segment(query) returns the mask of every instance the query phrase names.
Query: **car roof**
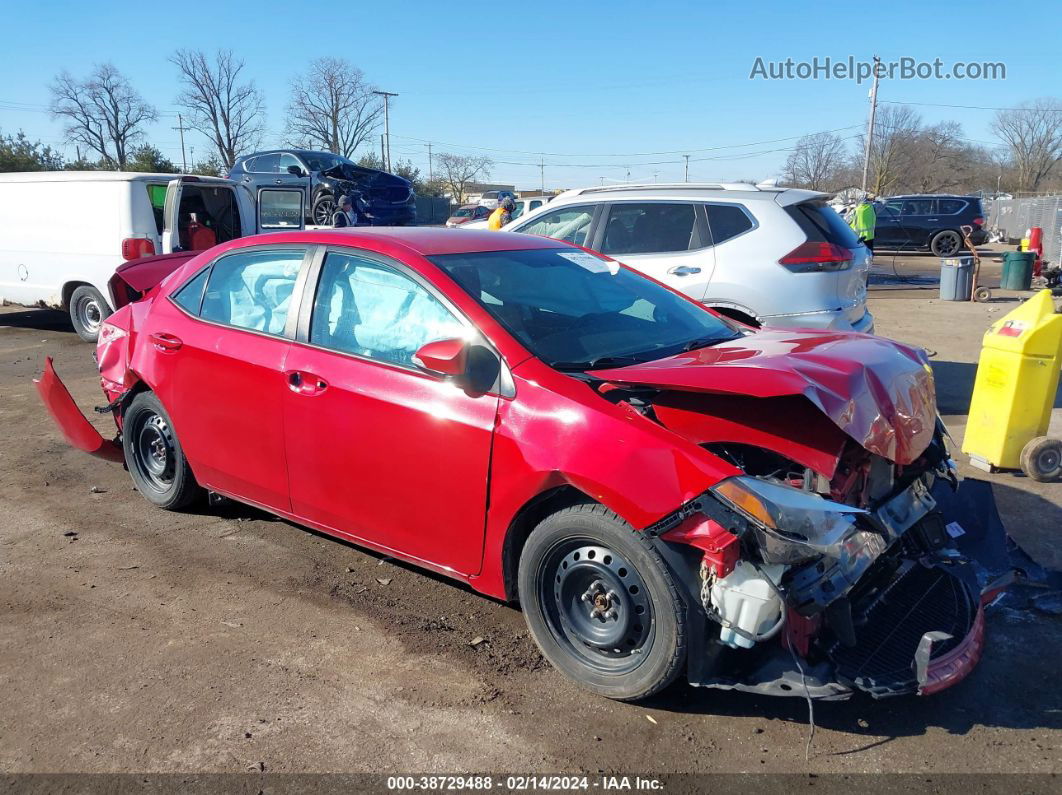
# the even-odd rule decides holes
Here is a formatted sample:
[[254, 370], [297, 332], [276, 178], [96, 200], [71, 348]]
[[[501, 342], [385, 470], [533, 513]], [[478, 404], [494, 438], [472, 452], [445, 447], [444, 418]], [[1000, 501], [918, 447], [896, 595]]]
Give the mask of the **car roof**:
[[883, 200], [906, 199], [924, 199], [947, 198], [954, 198], [970, 200], [975, 199], [980, 199], [981, 197], [974, 195], [952, 194], [938, 193], [940, 194], [905, 194], [887, 197]]
[[771, 201], [784, 206], [802, 201], [827, 198], [830, 194], [809, 190], [769, 186], [761, 187], [747, 183], [656, 183], [626, 184], [570, 189], [553, 198], [551, 205], [572, 203], [580, 201], [604, 201], [649, 199], [704, 200], [708, 198], [741, 201]]
[[236, 160], [243, 161], [255, 157], [263, 155], [289, 153], [299, 155], [308, 155], [341, 156], [331, 152], [316, 150], [311, 150], [295, 148], [282, 148], [278, 149], [262, 150], [241, 156]]
[[355, 227], [342, 229], [328, 229], [281, 232], [240, 238], [227, 245], [231, 250], [253, 245], [295, 243], [362, 247], [376, 251], [397, 247], [422, 256], [500, 251], [569, 248], [570, 244], [550, 238], [501, 231], [452, 229], [440, 227]]

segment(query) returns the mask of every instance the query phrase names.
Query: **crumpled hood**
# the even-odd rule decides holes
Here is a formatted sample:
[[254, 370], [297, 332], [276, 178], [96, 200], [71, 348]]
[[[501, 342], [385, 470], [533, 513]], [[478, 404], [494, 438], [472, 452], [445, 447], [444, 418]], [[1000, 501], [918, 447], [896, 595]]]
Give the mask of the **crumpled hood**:
[[762, 330], [732, 341], [638, 365], [591, 371], [592, 376], [610, 381], [673, 390], [750, 396], [760, 398], [802, 395], [829, 417], [838, 427], [867, 450], [900, 464], [913, 463], [932, 441], [937, 416], [933, 374], [924, 352], [883, 338], [848, 332]]

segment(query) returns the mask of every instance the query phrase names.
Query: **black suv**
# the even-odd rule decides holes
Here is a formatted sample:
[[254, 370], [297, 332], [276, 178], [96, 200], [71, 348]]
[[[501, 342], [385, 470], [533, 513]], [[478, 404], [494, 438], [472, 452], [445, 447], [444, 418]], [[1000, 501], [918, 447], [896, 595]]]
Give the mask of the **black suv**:
[[874, 242], [876, 249], [927, 249], [937, 256], [952, 256], [965, 247], [961, 231], [962, 226], [971, 227], [970, 238], [975, 246], [983, 244], [987, 238], [983, 208], [979, 197], [946, 195], [906, 195], [875, 201], [876, 223]]
[[257, 189], [278, 184], [291, 185], [293, 178], [302, 178], [306, 194], [307, 222], [316, 225], [331, 225], [337, 199], [342, 195], [351, 195], [361, 223], [372, 225], [412, 225], [416, 218], [415, 196], [410, 182], [402, 177], [379, 170], [360, 166], [346, 158], [333, 153], [298, 149], [259, 151], [239, 158], [229, 171], [229, 178]]

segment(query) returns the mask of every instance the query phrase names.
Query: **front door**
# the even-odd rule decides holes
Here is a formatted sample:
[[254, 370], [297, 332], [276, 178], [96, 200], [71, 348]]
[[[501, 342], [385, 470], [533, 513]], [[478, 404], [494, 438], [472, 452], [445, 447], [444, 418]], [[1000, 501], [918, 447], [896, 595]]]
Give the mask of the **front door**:
[[901, 226], [901, 215], [903, 204], [903, 200], [891, 200], [875, 206], [875, 213], [876, 217], [874, 243], [876, 247], [902, 247], [907, 240]]
[[328, 252], [322, 264], [311, 315], [303, 320], [287, 360], [284, 423], [292, 508], [295, 515], [354, 538], [463, 574], [477, 574], [481, 560], [492, 437], [499, 399], [496, 394], [468, 395], [452, 382], [423, 370], [412, 361], [416, 349], [432, 340], [458, 337], [469, 339], [475, 333], [464, 319], [426, 284], [397, 264], [346, 249]]
[[288, 318], [297, 280], [306, 254], [306, 246], [244, 248], [223, 256], [190, 280], [168, 300], [159, 301], [147, 319], [148, 326], [139, 330], [156, 347], [151, 373], [145, 373], [168, 412], [195, 475], [204, 486], [286, 513], [290, 508], [282, 426], [283, 401], [286, 396], [285, 363], [294, 329], [294, 317]]

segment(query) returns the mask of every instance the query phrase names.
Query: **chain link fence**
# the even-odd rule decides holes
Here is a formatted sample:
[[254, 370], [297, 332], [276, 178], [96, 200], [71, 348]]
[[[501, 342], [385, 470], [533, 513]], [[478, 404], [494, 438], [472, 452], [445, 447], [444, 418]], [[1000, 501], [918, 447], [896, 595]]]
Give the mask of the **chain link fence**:
[[1017, 242], [1026, 236], [1026, 231], [1038, 225], [1043, 231], [1044, 258], [1052, 264], [1057, 266], [1062, 256], [1062, 196], [1039, 197], [1010, 199], [998, 199], [985, 202], [988, 229], [998, 231], [1007, 242]]

